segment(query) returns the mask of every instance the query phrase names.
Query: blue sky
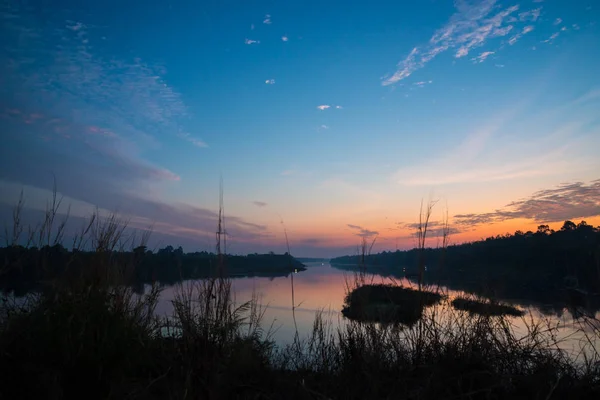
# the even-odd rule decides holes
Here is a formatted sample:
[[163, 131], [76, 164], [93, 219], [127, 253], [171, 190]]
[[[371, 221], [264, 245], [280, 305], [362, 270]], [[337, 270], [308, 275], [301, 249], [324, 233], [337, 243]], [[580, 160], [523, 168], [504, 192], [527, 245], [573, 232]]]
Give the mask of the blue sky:
[[[404, 2], [275, 2], [271, 1], [149, 2], [1, 2], [0, 122], [3, 144], [0, 154], [0, 201], [6, 211], [23, 188], [30, 211], [42, 208], [55, 174], [60, 192], [74, 207], [75, 218], [85, 216], [92, 205], [127, 215], [138, 229], [152, 223], [159, 240], [192, 249], [211, 247], [221, 174], [225, 183], [225, 202], [233, 252], [283, 250], [283, 219], [293, 247], [302, 255], [336, 255], [348, 252], [362, 236], [378, 236], [378, 248], [411, 247], [410, 223], [415, 221], [421, 198], [442, 198], [456, 227], [456, 242], [543, 222], [557, 223], [564, 218], [596, 218], [600, 215], [599, 150], [600, 56], [599, 6], [592, 1], [426, 1]], [[541, 213], [534, 205], [548, 209], [549, 200], [555, 213]]]

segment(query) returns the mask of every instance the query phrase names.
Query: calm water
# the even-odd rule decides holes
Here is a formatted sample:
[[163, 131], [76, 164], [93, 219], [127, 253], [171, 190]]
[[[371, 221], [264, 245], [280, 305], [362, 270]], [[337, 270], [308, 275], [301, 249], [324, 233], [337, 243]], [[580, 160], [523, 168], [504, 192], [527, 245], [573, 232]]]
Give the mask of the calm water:
[[[346, 323], [341, 311], [346, 291], [346, 281], [352, 281], [352, 273], [334, 268], [326, 263], [307, 263], [307, 270], [293, 275], [294, 296], [296, 307], [294, 312], [292, 306], [292, 276], [275, 278], [267, 278], [263, 277], [251, 278], [246, 277], [233, 279], [233, 286], [237, 303], [248, 302], [256, 292], [260, 297], [260, 303], [266, 307], [263, 323], [264, 328], [274, 327], [273, 339], [281, 345], [290, 344], [294, 338], [296, 327], [301, 338], [306, 337], [310, 334], [316, 313], [321, 310], [334, 327]], [[574, 355], [580, 353], [581, 340], [584, 334], [576, 329], [572, 316], [566, 309], [560, 317], [545, 315], [535, 307], [524, 307], [515, 302], [515, 305], [527, 312], [525, 318], [512, 318], [517, 334], [527, 334], [526, 321], [533, 322], [543, 320], [560, 327], [559, 337], [565, 341], [560, 346]], [[175, 295], [176, 287], [166, 287], [163, 292], [157, 310], [162, 315], [169, 315], [173, 312], [171, 302]], [[389, 277], [373, 276], [373, 283], [390, 283]], [[443, 288], [450, 299], [463, 293]], [[414, 288], [415, 284], [407, 280], [395, 281]]]

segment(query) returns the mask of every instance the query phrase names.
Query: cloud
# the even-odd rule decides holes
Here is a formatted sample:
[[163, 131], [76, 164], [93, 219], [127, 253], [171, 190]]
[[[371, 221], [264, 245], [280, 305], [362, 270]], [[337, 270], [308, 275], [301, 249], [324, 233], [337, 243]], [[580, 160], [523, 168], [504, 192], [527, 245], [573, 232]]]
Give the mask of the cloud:
[[413, 85], [420, 86], [418, 87], [423, 87], [424, 85], [433, 83], [433, 81], [431, 80], [427, 81], [421, 81], [413, 83]]
[[265, 83], [271, 85], [275, 84], [275, 80], [273, 79], [269, 79], [265, 81]]
[[194, 146], [202, 148], [208, 147], [207, 143], [199, 139], [191, 138], [188, 139]]
[[329, 129], [329, 126], [323, 124], [323, 125], [320, 126], [320, 129], [326, 130]]
[[422, 61], [417, 61], [416, 58], [419, 52], [417, 48], [415, 47], [404, 60], [398, 64], [399, 69], [396, 71], [392, 77], [386, 79], [383, 83], [383, 85], [389, 85], [397, 82], [408, 77], [416, 70], [421, 68], [426, 64]]
[[525, 26], [521, 32], [517, 34], [510, 38], [508, 42], [511, 46], [515, 44], [522, 36], [534, 30], [534, 26], [530, 25], [526, 26]]
[[493, 33], [493, 36], [496, 37], [505, 36], [513, 30], [513, 25], [508, 25], [508, 26], [501, 28], [495, 29]]
[[297, 171], [292, 169], [288, 169], [283, 171], [279, 174], [282, 176], [288, 176], [296, 174]]
[[185, 132], [178, 132], [177, 136], [189, 142], [195, 146], [200, 148], [204, 148], [208, 147], [208, 144], [202, 140], [191, 136], [189, 133]]
[[525, 28], [524, 26], [522, 33], [523, 35], [528, 33], [534, 30], [534, 27], [532, 26], [526, 26]]
[[245, 44], [249, 45], [256, 44], [260, 44], [260, 41], [258, 40], [254, 40], [246, 38], [245, 40]]
[[503, 64], [495, 64], [496, 67], [500, 68], [504, 68], [506, 66]]
[[560, 25], [562, 23], [562, 19], [560, 18], [556, 18], [556, 19], [553, 24], [554, 25]]
[[[525, 135], [521, 130], [514, 131], [505, 129], [531, 100], [525, 97], [518, 103], [490, 118], [481, 126], [477, 127], [453, 148], [446, 149], [441, 153], [428, 155], [414, 164], [404, 166], [393, 175], [393, 179], [400, 184], [411, 186], [427, 186], [460, 183], [492, 182], [504, 180], [548, 176], [558, 173], [580, 173], [597, 166], [597, 159], [589, 153], [590, 140], [594, 141], [598, 136], [597, 127], [590, 130], [590, 120], [571, 117], [552, 130], [538, 129]], [[573, 104], [560, 111], [561, 115], [569, 117]]]
[[495, 54], [495, 52], [491, 51], [487, 51], [480, 54], [480, 55], [471, 59], [475, 63], [481, 63], [485, 61], [489, 56]]
[[523, 22], [531, 21], [532, 22], [536, 22], [541, 14], [541, 12], [542, 8], [540, 6], [539, 8], [533, 9], [525, 12], [519, 13], [519, 20]]
[[355, 235], [361, 237], [368, 238], [379, 235], [379, 232], [366, 229], [360, 226], [351, 224], [347, 224], [348, 227], [353, 230], [357, 231], [359, 231], [355, 233]]
[[263, 24], [265, 24], [269, 25], [273, 22], [271, 20], [271, 16], [270, 14], [266, 14], [264, 20], [263, 19]]
[[[427, 238], [442, 237], [446, 234], [447, 235], [453, 235], [465, 232], [465, 228], [459, 228], [451, 226], [447, 226], [441, 221], [429, 220], [427, 228]], [[404, 224], [400, 223], [398, 224], [404, 229], [411, 231], [415, 233], [419, 230], [421, 224], [417, 223], [408, 223]]]
[[526, 21], [537, 21], [541, 9], [532, 10], [521, 13], [518, 20], [512, 15], [519, 10], [519, 6], [515, 5], [502, 9], [496, 0], [483, 0], [472, 2], [464, 0], [458, 0], [454, 3], [457, 9], [446, 24], [435, 32], [427, 44], [413, 48], [403, 61], [398, 63], [396, 72], [392, 76], [384, 78], [382, 85], [390, 85], [405, 79], [424, 66], [439, 54], [449, 50], [454, 50], [454, 56], [458, 58], [465, 57], [474, 49], [483, 45], [490, 39], [507, 35], [514, 28], [514, 24]]
[[86, 28], [86, 26], [80, 22], [78, 22], [68, 21], [67, 28], [73, 31], [78, 31]]
[[260, 201], [254, 201], [251, 203], [258, 207], [266, 207], [268, 204], [266, 202]]
[[541, 42], [546, 43], [547, 43], [551, 44], [560, 34], [560, 32], [555, 32], [557, 33], [552, 34], [549, 38]]
[[285, 42], [289, 41], [289, 40], [288, 36], [285, 35], [281, 37], [281, 40]]
[[486, 213], [474, 214], [460, 214], [454, 216], [454, 220], [457, 224], [471, 226], [495, 223], [513, 219], [529, 219], [539, 223], [561, 222], [567, 220], [600, 216], [600, 178], [587, 184], [580, 182], [562, 184], [552, 189], [547, 189], [536, 192], [527, 198], [511, 202], [501, 209]]
[[[0, 65], [0, 75], [7, 79], [1, 94], [10, 94], [11, 101], [20, 107], [40, 111], [50, 119], [61, 119], [74, 126], [96, 126], [104, 132], [113, 132], [116, 140], [144, 145], [156, 146], [159, 139], [169, 135], [187, 140], [190, 135], [181, 135], [190, 116], [189, 111], [180, 94], [164, 77], [166, 72], [162, 66], [148, 64], [138, 58], [129, 59], [109, 58], [99, 53], [97, 43], [102, 30], [79, 21], [64, 21], [59, 11], [41, 23], [33, 16], [32, 11], [14, 3], [0, 12], [5, 19], [10, 14], [10, 22], [3, 26], [6, 56], [11, 62]], [[82, 138], [83, 132], [73, 132], [75, 138]]]
[[325, 105], [321, 105], [317, 106], [318, 109], [323, 111], [324, 110], [332, 108], [332, 107], [336, 109], [342, 109], [344, 108], [340, 105], [330, 106], [332, 105], [323, 104]]

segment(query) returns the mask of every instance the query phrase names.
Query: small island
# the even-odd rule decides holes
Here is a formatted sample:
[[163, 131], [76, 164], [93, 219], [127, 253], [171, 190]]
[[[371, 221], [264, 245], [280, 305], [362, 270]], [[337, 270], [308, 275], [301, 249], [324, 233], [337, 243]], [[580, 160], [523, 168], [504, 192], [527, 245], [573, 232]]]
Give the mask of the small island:
[[473, 299], [462, 297], [458, 297], [453, 300], [451, 304], [455, 309], [469, 312], [471, 314], [475, 314], [487, 316], [513, 316], [518, 317], [524, 315], [524, 312], [513, 306], [492, 301], [486, 300]]
[[345, 304], [342, 312], [344, 316], [350, 319], [365, 322], [378, 322], [388, 324], [400, 323], [409, 326], [415, 323], [421, 318], [424, 308], [438, 303], [444, 298], [438, 293], [427, 291], [421, 291], [409, 288], [387, 284], [370, 284], [358, 286], [345, 297]]

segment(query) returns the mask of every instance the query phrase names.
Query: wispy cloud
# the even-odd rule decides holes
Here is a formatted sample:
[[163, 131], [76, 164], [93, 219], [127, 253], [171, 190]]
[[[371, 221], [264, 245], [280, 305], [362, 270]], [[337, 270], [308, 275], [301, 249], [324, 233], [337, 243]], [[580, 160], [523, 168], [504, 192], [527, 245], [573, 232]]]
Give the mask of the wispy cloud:
[[556, 32], [553, 34], [547, 39], [541, 42], [546, 43], [547, 43], [551, 44], [560, 34], [560, 32]]
[[289, 41], [289, 37], [285, 35], [281, 37], [281, 40], [285, 42]]
[[68, 30], [69, 29], [73, 31], [79, 31], [86, 28], [86, 26], [80, 22], [68, 21], [66, 26]]
[[258, 207], [262, 208], [267, 206], [268, 204], [266, 202], [260, 201], [254, 201], [251, 203]]
[[269, 79], [265, 81], [265, 83], [271, 85], [275, 84], [275, 80], [273, 79]]
[[586, 184], [582, 182], [568, 183], [560, 185], [556, 188], [541, 190], [524, 199], [512, 202], [502, 208], [492, 212], [475, 214], [460, 214], [454, 216], [454, 222], [460, 225], [472, 226], [495, 223], [513, 219], [529, 219], [539, 223], [559, 222], [572, 219], [600, 216], [600, 179]]
[[431, 84], [434, 82], [431, 80], [427, 81], [420, 81], [413, 83], [413, 85], [421, 87], [427, 84]]
[[199, 139], [193, 138], [188, 138], [188, 142], [189, 141], [195, 146], [202, 148], [208, 147], [207, 143]]
[[11, 14], [10, 23], [3, 26], [3, 35], [6, 41], [6, 56], [14, 62], [0, 65], [0, 75], [6, 78], [7, 83], [3, 90], [12, 94], [15, 101], [22, 104], [33, 103], [30, 99], [37, 99], [37, 104], [43, 104], [45, 113], [53, 118], [59, 118], [78, 126], [94, 126], [114, 133], [115, 139], [152, 143], [169, 134], [189, 141], [190, 134], [184, 134], [186, 121], [191, 115], [180, 94], [164, 77], [166, 71], [162, 66], [147, 64], [137, 57], [130, 60], [104, 57], [95, 50], [100, 34], [99, 29], [79, 21], [62, 21], [59, 12], [41, 25], [29, 12], [16, 3], [1, 12], [5, 16]]
[[260, 41], [258, 40], [254, 40], [246, 38], [245, 40], [245, 44], [250, 45], [256, 44], [260, 44]]
[[[597, 165], [597, 161], [585, 151], [590, 139], [597, 135], [597, 130], [589, 130], [589, 120], [568, 120], [552, 130], [540, 129], [527, 135], [517, 135], [505, 131], [505, 127], [524, 106], [524, 101], [488, 120], [485, 125], [477, 128], [470, 134], [466, 136], [462, 143], [440, 155], [434, 155], [415, 164], [402, 167], [394, 176], [394, 180], [404, 185], [442, 185], [456, 183], [492, 182], [510, 179], [518, 179], [547, 176], [558, 173], [579, 173], [589, 170], [592, 165]], [[561, 111], [567, 115], [570, 108]]]
[[531, 21], [532, 22], [536, 22], [539, 18], [541, 14], [542, 7], [541, 7], [527, 11], [519, 13], [519, 20], [523, 22]]
[[282, 176], [288, 176], [296, 174], [297, 171], [292, 169], [288, 169], [283, 171], [279, 174]]
[[534, 30], [534, 27], [532, 26], [527, 26], [523, 28], [522, 34], [526, 34]]
[[322, 110], [322, 111], [325, 110], [332, 108], [338, 109], [339, 110], [344, 108], [340, 105], [336, 105], [334, 106], [326, 104], [321, 105], [317, 106], [317, 109]]
[[556, 18], [553, 24], [556, 25], [560, 25], [562, 23], [562, 19], [560, 18]]
[[518, 33], [510, 38], [508, 42], [511, 46], [515, 44], [522, 36], [534, 30], [534, 26], [530, 25], [526, 26], [525, 26], [520, 33]]
[[495, 54], [495, 52], [491, 51], [487, 51], [480, 54], [480, 55], [471, 59], [475, 63], [481, 63], [485, 61], [489, 56]]
[[379, 233], [380, 232], [367, 229], [360, 226], [351, 224], [347, 224], [347, 227], [351, 229], [352, 230], [357, 231], [355, 234], [356, 236], [368, 238], [379, 235]]
[[507, 26], [502, 28], [498, 28], [494, 30], [493, 35], [495, 37], [499, 37], [508, 35], [513, 29], [514, 28], [513, 25], [509, 25]]
[[319, 129], [324, 130], [330, 129], [329, 128], [329, 126], [322, 124], [324, 125], [321, 125]]
[[263, 20], [263, 24], [265, 24], [269, 25], [273, 22], [271, 20], [271, 16], [270, 14], [266, 14]]
[[[430, 220], [427, 225], [427, 237], [434, 238], [434, 237], [439, 238], [443, 237], [445, 235], [453, 235], [461, 233], [465, 231], [465, 228], [460, 228], [447, 226], [443, 221]], [[411, 231], [415, 233], [411, 236], [414, 237], [417, 231], [421, 228], [421, 224], [417, 222], [415, 223], [405, 223], [407, 224], [400, 223], [396, 224], [402, 228]]]
[[490, 39], [507, 35], [514, 28], [514, 24], [526, 21], [537, 21], [540, 14], [540, 9], [522, 12], [517, 20], [513, 15], [518, 11], [519, 6], [515, 5], [505, 8], [501, 7], [496, 0], [482, 0], [474, 2], [463, 0], [457, 0], [455, 3], [457, 10], [446, 24], [435, 32], [427, 44], [413, 48], [403, 61], [399, 63], [396, 72], [383, 80], [382, 85], [390, 85], [400, 81], [410, 76], [416, 71], [422, 68], [439, 54], [453, 49], [455, 58], [467, 56], [472, 50], [483, 45]]

